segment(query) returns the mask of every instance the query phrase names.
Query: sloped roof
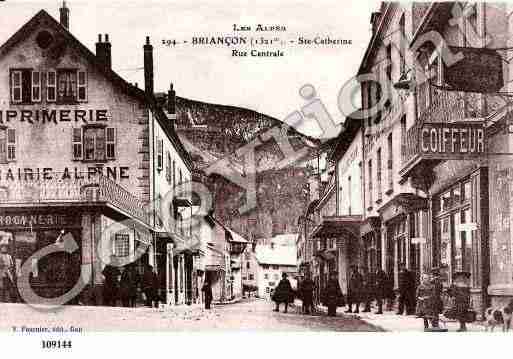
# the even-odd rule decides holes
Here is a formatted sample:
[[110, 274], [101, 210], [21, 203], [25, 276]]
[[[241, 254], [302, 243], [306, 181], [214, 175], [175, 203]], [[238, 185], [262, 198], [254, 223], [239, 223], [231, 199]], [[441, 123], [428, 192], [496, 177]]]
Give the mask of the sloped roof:
[[269, 245], [257, 245], [255, 250], [256, 258], [259, 264], [281, 265], [288, 266], [297, 266], [297, 253], [296, 246], [276, 246], [272, 247]]
[[298, 233], [290, 233], [286, 234], [281, 234], [274, 236], [271, 240], [271, 242], [277, 245], [286, 246], [291, 246], [295, 245], [296, 242], [299, 235]]

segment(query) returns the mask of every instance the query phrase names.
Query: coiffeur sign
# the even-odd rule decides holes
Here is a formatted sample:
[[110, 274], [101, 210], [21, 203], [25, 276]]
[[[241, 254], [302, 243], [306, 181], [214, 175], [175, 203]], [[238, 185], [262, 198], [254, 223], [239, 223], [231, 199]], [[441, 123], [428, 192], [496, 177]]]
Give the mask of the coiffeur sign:
[[439, 157], [463, 157], [480, 155], [485, 153], [485, 129], [482, 122], [460, 122], [458, 123], [424, 123], [420, 130], [420, 150], [423, 154], [427, 154], [439, 155]]

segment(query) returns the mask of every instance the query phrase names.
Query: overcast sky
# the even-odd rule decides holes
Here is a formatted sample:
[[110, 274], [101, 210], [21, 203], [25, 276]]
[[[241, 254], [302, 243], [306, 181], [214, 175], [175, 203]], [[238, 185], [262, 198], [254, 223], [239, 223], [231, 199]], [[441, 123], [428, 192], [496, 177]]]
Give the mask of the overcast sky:
[[[269, 0], [248, 1], [221, 0], [103, 1], [67, 0], [70, 11], [70, 30], [79, 40], [94, 52], [98, 33], [108, 33], [112, 44], [113, 69], [130, 82], [137, 82], [143, 87], [143, 45], [145, 36], [149, 35], [154, 46], [155, 72], [155, 91], [165, 91], [172, 81], [179, 96], [202, 101], [244, 107], [281, 119], [303, 106], [305, 102], [297, 93], [303, 84], [312, 84], [334, 118], [338, 121], [344, 119], [336, 105], [336, 99], [341, 86], [355, 75], [370, 37], [370, 13], [379, 7], [378, 1], [366, 0], [351, 1], [333, 0], [329, 1]], [[231, 56], [231, 49], [223, 47], [193, 47], [189, 45], [166, 47], [161, 44], [162, 39], [190, 40], [194, 36], [232, 35], [232, 24], [255, 25], [259, 23], [285, 25], [288, 31], [276, 34], [287, 40], [300, 36], [313, 37], [317, 35], [352, 40], [352, 44], [332, 47], [281, 47], [286, 56], [279, 58], [236, 58]], [[58, 20], [61, 0], [7, 0], [0, 3], [0, 43], [4, 43], [13, 33], [41, 9], [45, 9]], [[316, 134], [316, 126], [310, 122], [302, 131]], [[253, 33], [239, 35], [256, 35]]]

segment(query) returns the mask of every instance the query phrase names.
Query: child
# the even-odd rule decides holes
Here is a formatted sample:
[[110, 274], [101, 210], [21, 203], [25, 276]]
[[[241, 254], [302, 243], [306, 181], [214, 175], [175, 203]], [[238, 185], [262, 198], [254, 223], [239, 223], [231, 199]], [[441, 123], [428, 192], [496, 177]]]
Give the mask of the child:
[[458, 320], [460, 324], [459, 332], [463, 332], [467, 330], [466, 325], [470, 303], [470, 286], [469, 281], [470, 277], [470, 273], [462, 271], [454, 273], [453, 278], [453, 282], [451, 286], [448, 291], [449, 295], [454, 298], [454, 306], [447, 312], [446, 316], [449, 318]]

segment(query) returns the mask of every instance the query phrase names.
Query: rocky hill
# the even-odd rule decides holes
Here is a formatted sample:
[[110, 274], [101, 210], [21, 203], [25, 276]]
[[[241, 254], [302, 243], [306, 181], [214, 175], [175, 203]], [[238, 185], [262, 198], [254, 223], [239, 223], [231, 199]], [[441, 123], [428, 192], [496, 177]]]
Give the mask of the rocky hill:
[[[307, 149], [307, 155], [287, 168], [257, 170], [257, 207], [241, 215], [237, 209], [245, 203], [245, 191], [228, 179], [218, 176], [211, 176], [207, 184], [215, 196], [215, 217], [248, 239], [268, 238], [276, 234], [293, 233], [297, 231], [297, 220], [307, 206], [308, 196], [307, 179], [313, 169], [310, 163], [317, 150], [317, 141], [290, 128], [287, 133], [294, 150]], [[196, 168], [202, 170], [218, 160], [229, 156], [243, 168], [243, 160], [234, 156], [236, 150], [249, 143], [258, 136], [275, 126], [281, 126], [283, 122], [251, 110], [229, 106], [212, 104], [176, 97], [176, 129], [184, 145], [191, 154]], [[284, 157], [275, 140], [271, 139], [256, 148], [256, 165], [258, 169], [271, 168]]]

